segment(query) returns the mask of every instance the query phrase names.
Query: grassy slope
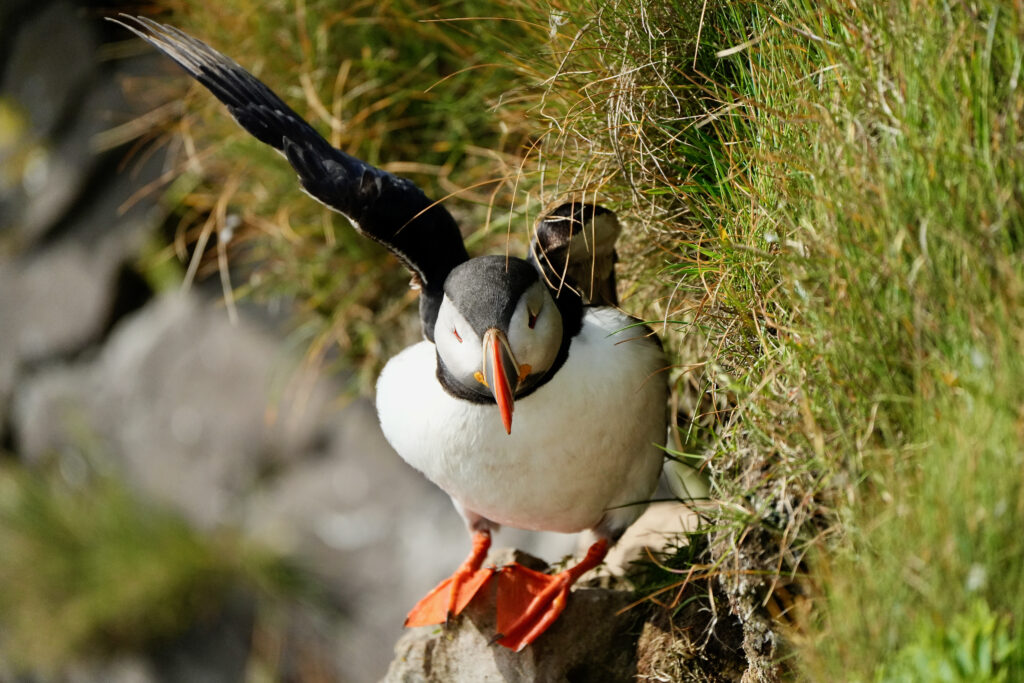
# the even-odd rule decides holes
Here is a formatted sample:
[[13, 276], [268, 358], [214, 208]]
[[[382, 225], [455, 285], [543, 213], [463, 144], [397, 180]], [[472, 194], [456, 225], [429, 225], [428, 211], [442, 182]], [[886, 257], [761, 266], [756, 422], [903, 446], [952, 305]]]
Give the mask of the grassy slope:
[[[747, 178], [782, 243], [780, 287], [770, 294], [788, 314], [778, 347], [778, 371], [791, 392], [796, 414], [777, 414], [792, 432], [772, 430], [770, 410], [744, 420], [773, 438], [752, 440], [754, 446], [775, 453], [760, 476], [778, 487], [766, 499], [786, 509], [781, 545], [811, 543], [810, 579], [826, 596], [814, 627], [805, 632], [804, 666], [816, 679], [989, 680], [1017, 670], [1024, 654], [1024, 554], [1021, 445], [1024, 440], [1024, 343], [1021, 178], [1023, 92], [1018, 88], [1024, 15], [1000, 2], [944, 9], [928, 3], [806, 3], [795, 1], [757, 9], [753, 32], [762, 42], [744, 51], [744, 100], [753, 107], [728, 132], [756, 165]], [[753, 214], [736, 204], [734, 217], [744, 225]]]
[[793, 20], [839, 40], [821, 50], [821, 66], [838, 65], [813, 96], [824, 109], [809, 131], [817, 139], [808, 177], [798, 183], [802, 207], [787, 218], [812, 250], [807, 264], [796, 270], [810, 296], [803, 312], [815, 340], [817, 422], [833, 452], [825, 458], [829, 469], [849, 475], [843, 510], [849, 544], [834, 568], [828, 633], [839, 671], [858, 671], [874, 658], [951, 627], [958, 615], [970, 615], [978, 604], [1016, 622], [1018, 666], [1024, 654], [1024, 549], [1022, 491], [1024, 424], [1024, 322], [1022, 318], [1024, 217], [1021, 201], [1024, 92], [1019, 89], [1024, 13], [1004, 3], [989, 2], [949, 9], [895, 1], [864, 10], [840, 5], [818, 20], [805, 8]]

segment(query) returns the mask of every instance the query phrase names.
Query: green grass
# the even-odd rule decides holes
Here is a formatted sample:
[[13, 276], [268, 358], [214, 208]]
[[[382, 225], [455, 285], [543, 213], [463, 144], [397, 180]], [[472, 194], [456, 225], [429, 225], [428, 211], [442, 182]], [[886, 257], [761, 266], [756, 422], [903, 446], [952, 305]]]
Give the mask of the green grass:
[[278, 557], [249, 546], [229, 531], [213, 534], [200, 533], [175, 514], [136, 500], [118, 480], [89, 470], [85, 477], [66, 475], [78, 469], [34, 472], [6, 465], [0, 472], [0, 614], [4, 660], [16, 670], [54, 673], [75, 660], [151, 647], [183, 633], [187, 628], [217, 618], [233, 597], [271, 602], [299, 596], [298, 574]]
[[[1016, 85], [1021, 65], [1022, 14], [1000, 2], [950, 8], [901, 1], [871, 4], [786, 2], [756, 7], [744, 30], [761, 41], [729, 58], [743, 66], [734, 101], [746, 106], [721, 131], [744, 164], [733, 165], [752, 201], [723, 207], [741, 233], [765, 236], [748, 228], [760, 214], [779, 244], [778, 281], [770, 291], [755, 281], [750, 293], [768, 296], [784, 315], [773, 317], [782, 333], [764, 345], [766, 364], [746, 384], [775, 373], [727, 438], [736, 440], [738, 458], [721, 458], [724, 469], [717, 480], [727, 498], [751, 500], [757, 526], [772, 533], [779, 568], [802, 574], [822, 592], [815, 628], [793, 639], [804, 644], [798, 666], [817, 680], [869, 680], [905, 660], [914, 642], [951, 651], [975, 609], [994, 616], [1010, 654], [992, 662], [992, 677], [948, 679], [994, 680], [1010, 675], [1024, 650], [1024, 552], [1021, 463], [1024, 390], [1022, 296], [1021, 111], [1024, 95]], [[741, 460], [759, 452], [754, 487], [740, 488], [750, 467]]]
[[[703, 507], [709, 530], [700, 575], [717, 582], [748, 630], [752, 664], [763, 673], [775, 663], [814, 680], [1011, 680], [1024, 652], [1024, 491], [1024, 365], [1021, 87], [1024, 18], [1015, 6], [991, 1], [952, 6], [906, 0], [875, 3], [793, 0], [710, 3], [666, 0], [635, 6], [584, 2], [556, 10], [535, 0], [445, 4], [422, 11], [398, 1], [336, 8], [332, 3], [272, 3], [257, 12], [244, 0], [213, 8], [183, 0], [169, 19], [252, 68], [302, 113], [334, 112], [310, 117], [344, 149], [414, 178], [437, 198], [467, 187], [453, 202], [476, 251], [520, 248], [541, 206], [570, 195], [594, 198], [619, 211], [626, 225], [621, 266], [625, 309], [656, 322], [676, 366], [670, 377], [681, 410], [700, 419], [682, 428], [673, 450], [706, 463], [715, 504]], [[296, 298], [305, 312], [302, 329], [317, 355], [334, 346], [360, 361], [365, 385], [390, 351], [407, 341], [409, 302], [399, 269], [298, 192], [287, 165], [236, 130], [213, 99], [198, 93], [183, 129], [196, 144], [203, 171], [184, 184], [193, 191], [175, 195], [175, 210], [193, 235], [235, 211], [244, 219], [239, 239], [258, 268], [240, 294]], [[784, 636], [778, 651], [760, 635], [763, 627]], [[658, 578], [646, 577], [646, 590], [657, 592]]]

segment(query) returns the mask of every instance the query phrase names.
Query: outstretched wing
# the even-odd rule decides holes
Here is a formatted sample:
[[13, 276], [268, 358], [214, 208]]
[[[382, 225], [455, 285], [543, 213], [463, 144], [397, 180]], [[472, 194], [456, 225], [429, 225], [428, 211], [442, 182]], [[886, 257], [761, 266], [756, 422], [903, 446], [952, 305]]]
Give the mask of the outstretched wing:
[[468, 258], [457, 223], [446, 209], [428, 199], [414, 183], [374, 167], [331, 146], [323, 137], [264, 84], [232, 60], [204, 43], [173, 27], [144, 18], [121, 14], [120, 19], [111, 19], [163, 51], [218, 98], [242, 127], [259, 140], [282, 152], [298, 174], [301, 185], [311, 196], [347, 217], [358, 232], [384, 245], [412, 271], [422, 287], [421, 314], [428, 337], [432, 336], [433, 320], [442, 295], [444, 281], [450, 271]]
[[615, 243], [620, 232], [620, 227], [614, 212], [598, 205], [581, 203], [567, 203], [559, 206], [542, 217], [537, 226], [531, 243], [529, 260], [539, 271], [551, 290], [556, 293], [567, 287], [580, 295], [585, 305], [616, 306], [618, 302], [614, 269], [616, 260]]

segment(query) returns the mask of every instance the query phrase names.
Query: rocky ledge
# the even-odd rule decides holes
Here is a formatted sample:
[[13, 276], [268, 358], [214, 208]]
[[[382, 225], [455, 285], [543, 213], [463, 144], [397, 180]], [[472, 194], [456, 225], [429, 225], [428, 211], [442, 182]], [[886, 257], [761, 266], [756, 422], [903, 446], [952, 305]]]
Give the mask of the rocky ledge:
[[[642, 627], [642, 610], [628, 608], [635, 599], [630, 592], [598, 588], [580, 588], [574, 591], [564, 612], [556, 623], [532, 645], [518, 653], [491, 642], [496, 632], [495, 613], [495, 585], [493, 581], [456, 621], [448, 626], [426, 626], [408, 630], [396, 645], [394, 659], [384, 679], [385, 683], [440, 683], [518, 681], [556, 682], [567, 681], [630, 681], [636, 679], [637, 643]], [[542, 569], [545, 563], [535, 558], [505, 550], [492, 555], [488, 562], [499, 566], [513, 560], [533, 568]]]

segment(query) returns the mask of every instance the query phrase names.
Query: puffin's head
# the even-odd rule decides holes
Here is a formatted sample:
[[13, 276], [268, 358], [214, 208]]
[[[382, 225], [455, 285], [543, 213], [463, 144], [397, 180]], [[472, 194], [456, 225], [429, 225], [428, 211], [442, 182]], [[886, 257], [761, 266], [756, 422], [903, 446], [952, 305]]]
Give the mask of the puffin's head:
[[456, 382], [461, 390], [488, 400], [495, 400], [506, 430], [510, 434], [514, 399], [528, 391], [542, 379], [554, 363], [562, 344], [563, 328], [561, 314], [546, 286], [532, 266], [521, 259], [496, 255], [472, 259], [457, 266], [447, 277], [434, 331], [438, 359], [448, 380]]

